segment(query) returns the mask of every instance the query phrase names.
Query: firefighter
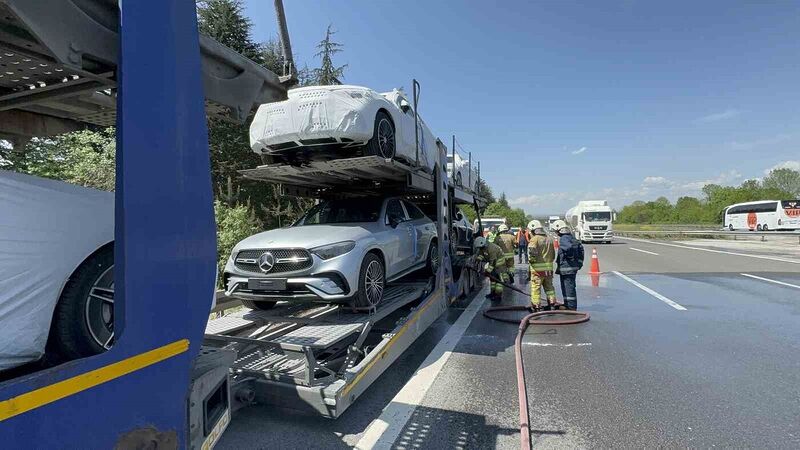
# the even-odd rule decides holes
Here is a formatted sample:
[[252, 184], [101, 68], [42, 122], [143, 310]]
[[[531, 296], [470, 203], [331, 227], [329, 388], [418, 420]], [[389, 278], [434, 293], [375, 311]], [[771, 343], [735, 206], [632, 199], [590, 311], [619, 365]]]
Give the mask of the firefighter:
[[556, 306], [556, 297], [553, 282], [553, 263], [555, 259], [555, 254], [554, 245], [552, 239], [548, 237], [540, 221], [536, 220], [532, 220], [527, 227], [531, 234], [531, 238], [528, 247], [528, 259], [530, 267], [531, 293], [531, 300], [532, 308], [535, 312], [542, 310], [541, 303], [541, 290], [544, 289], [547, 299], [547, 305], [544, 309], [549, 310]]
[[569, 310], [577, 310], [576, 273], [582, 268], [584, 259], [584, 248], [580, 241], [573, 236], [569, 227], [564, 220], [559, 220], [554, 223], [552, 228], [559, 234], [559, 247], [556, 259], [556, 271], [560, 276], [561, 289], [564, 300], [564, 306]]
[[490, 292], [487, 296], [491, 301], [497, 301], [501, 300], [503, 291], [503, 284], [497, 282], [508, 283], [508, 273], [506, 267], [506, 259], [504, 254], [498, 245], [488, 242], [486, 238], [482, 237], [476, 237], [474, 243], [474, 248], [477, 259], [480, 263], [485, 263], [484, 272], [491, 277]]
[[494, 243], [496, 239], [497, 235], [497, 228], [496, 226], [492, 226], [489, 230], [489, 231], [486, 237], [488, 242], [490, 243]]
[[509, 275], [509, 279], [512, 284], [514, 283], [514, 276], [515, 268], [514, 255], [516, 240], [509, 230], [508, 226], [505, 224], [501, 224], [498, 228], [498, 235], [495, 242], [504, 252], [506, 259], [506, 266]]

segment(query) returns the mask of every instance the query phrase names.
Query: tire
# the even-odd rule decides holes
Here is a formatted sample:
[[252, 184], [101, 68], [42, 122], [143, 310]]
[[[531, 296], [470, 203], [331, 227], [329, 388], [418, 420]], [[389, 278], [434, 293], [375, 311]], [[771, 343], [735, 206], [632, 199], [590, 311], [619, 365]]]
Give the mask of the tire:
[[767, 224], [763, 224], [765, 225], [762, 225], [762, 231], [769, 231], [769, 228]]
[[438, 244], [436, 241], [432, 241], [429, 247], [426, 260], [426, 272], [432, 275], [436, 275], [440, 264], [440, 257], [438, 249]]
[[113, 269], [114, 260], [113, 245], [107, 245], [90, 256], [73, 272], [67, 281], [55, 307], [46, 350], [47, 361], [57, 363], [102, 353], [114, 344], [114, 292]]
[[277, 301], [259, 301], [240, 299], [241, 303], [246, 307], [253, 310], [269, 310], [275, 307]]
[[354, 297], [352, 302], [354, 306], [362, 308], [370, 308], [375, 307], [382, 301], [385, 288], [385, 268], [382, 260], [374, 253], [367, 253], [360, 267], [358, 289]]
[[396, 140], [395, 127], [389, 115], [383, 111], [379, 111], [376, 115], [374, 127], [373, 138], [368, 141], [366, 151], [367, 155], [377, 156], [388, 159], [393, 159], [396, 154]]
[[762, 231], [762, 227], [759, 223], [756, 227], [756, 231]]
[[732, 231], [730, 232], [734, 231], [734, 228], [732, 224], [729, 224], [729, 228], [728, 226], [729, 231]]

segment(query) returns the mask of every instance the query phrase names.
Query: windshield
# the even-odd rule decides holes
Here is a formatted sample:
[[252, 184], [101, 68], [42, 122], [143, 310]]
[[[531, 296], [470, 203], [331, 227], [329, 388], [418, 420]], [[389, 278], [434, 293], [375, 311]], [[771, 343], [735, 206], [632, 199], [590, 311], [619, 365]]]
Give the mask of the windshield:
[[585, 220], [589, 222], [610, 221], [611, 219], [611, 212], [585, 212], [584, 215]]
[[322, 202], [309, 210], [298, 222], [299, 225], [310, 225], [343, 223], [364, 222], [376, 222], [379, 218], [383, 200], [372, 198], [355, 198], [357, 199], [335, 200]]

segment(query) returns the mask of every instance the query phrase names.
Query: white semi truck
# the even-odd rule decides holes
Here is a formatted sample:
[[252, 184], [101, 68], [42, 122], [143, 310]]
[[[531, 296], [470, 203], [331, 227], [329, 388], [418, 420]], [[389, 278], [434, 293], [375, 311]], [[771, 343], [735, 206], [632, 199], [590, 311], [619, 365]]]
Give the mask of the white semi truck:
[[615, 214], [609, 206], [607, 200], [587, 200], [579, 202], [575, 207], [568, 210], [565, 214], [565, 219], [569, 224], [573, 230], [575, 237], [583, 242], [603, 242], [610, 243], [613, 237], [613, 221]]

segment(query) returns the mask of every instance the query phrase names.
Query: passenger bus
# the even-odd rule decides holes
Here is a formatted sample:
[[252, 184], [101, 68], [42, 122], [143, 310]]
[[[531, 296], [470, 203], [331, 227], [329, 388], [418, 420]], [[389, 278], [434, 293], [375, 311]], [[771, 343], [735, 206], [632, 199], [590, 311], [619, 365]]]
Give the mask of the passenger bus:
[[800, 200], [786, 200], [780, 201], [771, 200], [767, 201], [758, 201], [735, 204], [725, 208], [723, 226], [730, 231], [739, 230], [761, 231], [780, 230], [795, 230], [800, 229]]

